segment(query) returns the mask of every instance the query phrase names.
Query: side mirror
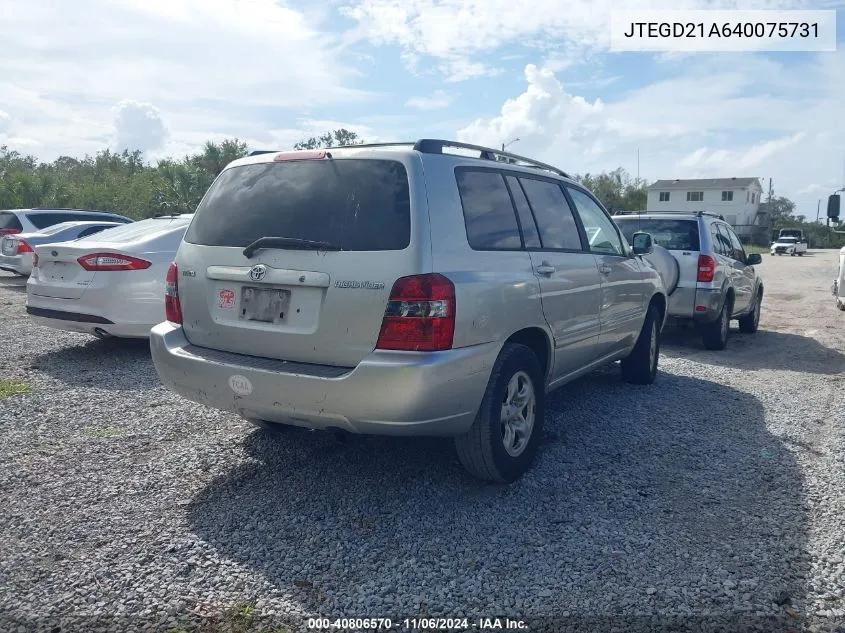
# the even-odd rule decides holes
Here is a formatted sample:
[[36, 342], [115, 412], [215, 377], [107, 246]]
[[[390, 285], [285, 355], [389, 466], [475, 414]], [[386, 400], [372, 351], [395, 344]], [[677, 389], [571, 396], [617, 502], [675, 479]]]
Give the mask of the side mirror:
[[762, 264], [762, 256], [758, 253], [747, 254], [746, 260], [746, 264], [751, 266], [758, 265]]
[[827, 218], [839, 221], [838, 220], [840, 216], [840, 197], [838, 194], [834, 194], [828, 197], [827, 212]]
[[642, 232], [637, 232], [633, 234], [632, 242], [632, 249], [635, 255], [642, 255], [652, 253], [654, 249], [652, 236], [650, 234]]

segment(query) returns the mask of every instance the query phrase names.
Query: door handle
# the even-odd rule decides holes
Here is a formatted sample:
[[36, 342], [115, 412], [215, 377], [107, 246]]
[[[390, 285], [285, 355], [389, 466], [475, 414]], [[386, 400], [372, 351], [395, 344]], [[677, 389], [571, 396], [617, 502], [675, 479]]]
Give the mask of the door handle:
[[613, 269], [610, 265], [606, 264], [602, 264], [599, 268], [600, 273], [607, 275], [611, 273]]
[[545, 275], [547, 276], [552, 274], [556, 271], [555, 267], [546, 263], [536, 266], [535, 269], [536, 273], [540, 275]]

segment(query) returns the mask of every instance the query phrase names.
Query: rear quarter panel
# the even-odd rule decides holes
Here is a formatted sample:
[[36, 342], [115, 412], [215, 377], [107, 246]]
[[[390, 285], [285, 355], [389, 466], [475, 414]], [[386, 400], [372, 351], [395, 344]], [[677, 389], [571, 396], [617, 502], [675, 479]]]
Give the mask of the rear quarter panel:
[[457, 310], [454, 346], [461, 347], [491, 342], [502, 343], [515, 332], [528, 327], [542, 328], [550, 341], [548, 326], [543, 315], [539, 283], [533, 269], [531, 259], [527, 251], [473, 251], [468, 243], [461, 202], [454, 169], [462, 164], [478, 166], [476, 161], [468, 162], [457, 158], [442, 156], [430, 157], [424, 154], [423, 161], [426, 178], [431, 231], [432, 257], [432, 270], [446, 275], [455, 285]]

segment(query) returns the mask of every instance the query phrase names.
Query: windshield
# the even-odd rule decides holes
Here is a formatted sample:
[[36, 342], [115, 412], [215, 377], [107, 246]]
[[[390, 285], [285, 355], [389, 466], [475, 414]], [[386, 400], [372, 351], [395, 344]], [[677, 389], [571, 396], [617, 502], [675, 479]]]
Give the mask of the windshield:
[[694, 220], [663, 219], [630, 217], [613, 218], [630, 245], [633, 240], [633, 233], [638, 232], [650, 233], [654, 243], [668, 250], [675, 250], [696, 251], [700, 250], [698, 223]]
[[777, 242], [782, 243], [796, 243], [797, 239], [793, 237], [780, 237], [777, 241]]
[[244, 247], [263, 237], [281, 237], [327, 243], [347, 251], [402, 250], [410, 244], [410, 198], [407, 173], [402, 163], [387, 160], [331, 159], [245, 165], [228, 169], [216, 180], [196, 210], [196, 217], [184, 238], [189, 243], [217, 246]]

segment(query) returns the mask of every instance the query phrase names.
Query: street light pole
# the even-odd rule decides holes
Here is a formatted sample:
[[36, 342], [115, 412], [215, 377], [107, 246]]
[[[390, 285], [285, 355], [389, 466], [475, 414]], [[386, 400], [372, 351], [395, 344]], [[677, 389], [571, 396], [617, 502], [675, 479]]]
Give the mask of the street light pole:
[[518, 137], [511, 140], [506, 143], [502, 143], [502, 147], [501, 151], [503, 151], [504, 152], [507, 146], [519, 141], [521, 140]]

